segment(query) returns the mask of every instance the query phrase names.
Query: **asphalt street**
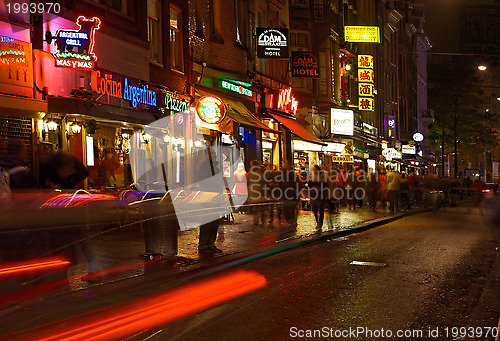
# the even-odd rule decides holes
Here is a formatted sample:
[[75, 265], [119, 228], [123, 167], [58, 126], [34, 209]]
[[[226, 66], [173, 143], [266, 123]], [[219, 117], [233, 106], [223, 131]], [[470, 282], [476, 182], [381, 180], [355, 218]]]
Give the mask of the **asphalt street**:
[[142, 335], [136, 339], [161, 340], [286, 340], [314, 334], [314, 330], [319, 330], [329, 339], [357, 339], [344, 332], [355, 329], [361, 333], [354, 335], [363, 340], [397, 339], [404, 340], [494, 340], [500, 312], [500, 268], [500, 253], [495, 250], [496, 234], [479, 208], [467, 207], [453, 208], [449, 207], [404, 218], [368, 231], [303, 247], [246, 264], [242, 268], [256, 271], [264, 275], [269, 283], [265, 288]]

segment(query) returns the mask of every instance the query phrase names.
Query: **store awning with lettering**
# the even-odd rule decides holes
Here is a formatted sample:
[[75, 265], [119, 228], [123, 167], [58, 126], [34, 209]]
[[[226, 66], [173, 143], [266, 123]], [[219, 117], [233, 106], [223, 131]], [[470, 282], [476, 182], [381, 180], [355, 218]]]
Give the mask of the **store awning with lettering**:
[[296, 120], [268, 112], [268, 114], [272, 117], [277, 121], [303, 140], [310, 142], [319, 144], [326, 145], [322, 140], [315, 136], [310, 132], [300, 125]]

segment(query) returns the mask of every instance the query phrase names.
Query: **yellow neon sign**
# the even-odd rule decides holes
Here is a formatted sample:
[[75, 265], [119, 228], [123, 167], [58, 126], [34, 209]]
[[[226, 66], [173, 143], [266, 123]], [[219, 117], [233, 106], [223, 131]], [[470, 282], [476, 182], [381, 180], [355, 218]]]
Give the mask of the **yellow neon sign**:
[[354, 42], [375, 43], [380, 43], [380, 35], [378, 26], [345, 26], [344, 28], [345, 42]]

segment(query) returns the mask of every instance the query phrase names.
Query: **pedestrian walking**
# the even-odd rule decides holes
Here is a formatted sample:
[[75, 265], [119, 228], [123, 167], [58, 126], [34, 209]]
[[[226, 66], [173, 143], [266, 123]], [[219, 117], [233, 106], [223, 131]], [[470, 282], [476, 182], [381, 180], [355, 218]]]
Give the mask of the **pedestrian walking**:
[[370, 169], [369, 172], [366, 182], [366, 193], [369, 207], [371, 208], [373, 212], [376, 212], [377, 206], [377, 201], [379, 196], [380, 190], [380, 185], [379, 183], [377, 174], [372, 170], [374, 169]]
[[[211, 148], [207, 148], [204, 152], [204, 157], [198, 168], [198, 174], [200, 186], [200, 191], [208, 192], [221, 193], [223, 189], [220, 185], [220, 181], [200, 181], [203, 180], [209, 179], [214, 176], [222, 176], [218, 166], [215, 153]], [[214, 253], [220, 253], [223, 251], [214, 245], [217, 238], [218, 231], [220, 223], [220, 219], [215, 219], [200, 225], [198, 250], [200, 256], [208, 256]]]
[[389, 192], [389, 210], [393, 212], [399, 210], [400, 193], [401, 187], [401, 181], [402, 177], [400, 173], [396, 170], [392, 168], [389, 168], [389, 171], [386, 176], [385, 180], [385, 184], [386, 188]]
[[326, 199], [325, 194], [328, 184], [327, 185], [326, 175], [325, 171], [322, 171], [319, 165], [314, 165], [313, 170], [308, 183], [310, 196], [311, 206], [316, 222], [316, 226], [317, 230], [321, 230], [323, 223], [324, 219], [325, 201]]
[[255, 225], [264, 224], [265, 220], [265, 207], [263, 206], [265, 201], [265, 196], [264, 189], [265, 185], [264, 178], [264, 171], [261, 164], [259, 160], [252, 160], [250, 170], [247, 175], [248, 179], [248, 202], [250, 206], [251, 210], [253, 214], [253, 224]]
[[285, 162], [282, 167], [278, 174], [279, 178], [280, 200], [283, 209], [282, 209], [287, 225], [295, 229], [297, 225], [297, 206], [299, 199], [299, 193], [296, 191], [299, 190], [299, 183], [298, 178], [293, 168], [289, 162]]
[[232, 191], [234, 195], [242, 198], [243, 199], [236, 201], [242, 204], [239, 209], [239, 213], [246, 213], [246, 206], [248, 194], [248, 189], [247, 185], [248, 179], [244, 164], [240, 162], [236, 170], [233, 175], [234, 186]]

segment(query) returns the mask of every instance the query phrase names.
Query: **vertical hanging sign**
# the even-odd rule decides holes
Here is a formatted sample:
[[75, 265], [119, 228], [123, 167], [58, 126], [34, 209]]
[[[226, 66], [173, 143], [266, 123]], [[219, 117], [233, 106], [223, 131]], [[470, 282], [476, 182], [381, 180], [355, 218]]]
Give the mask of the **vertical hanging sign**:
[[369, 111], [374, 111], [374, 81], [373, 60], [373, 56], [369, 55], [358, 55], [358, 95], [359, 101], [358, 105], [360, 110]]

